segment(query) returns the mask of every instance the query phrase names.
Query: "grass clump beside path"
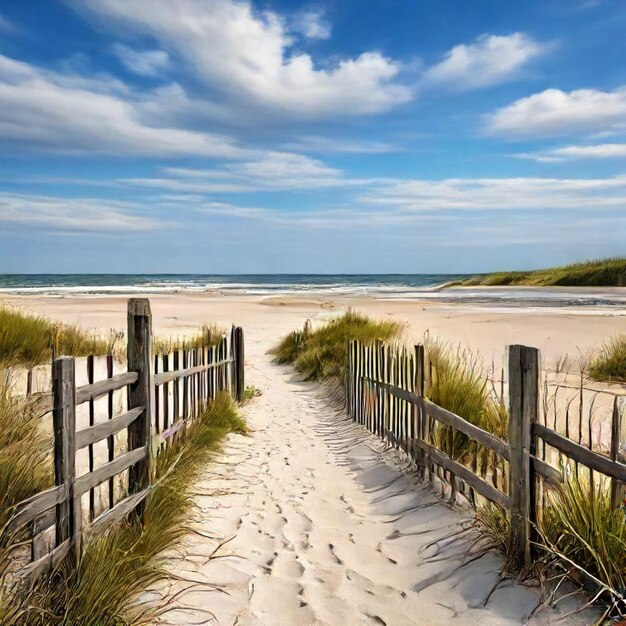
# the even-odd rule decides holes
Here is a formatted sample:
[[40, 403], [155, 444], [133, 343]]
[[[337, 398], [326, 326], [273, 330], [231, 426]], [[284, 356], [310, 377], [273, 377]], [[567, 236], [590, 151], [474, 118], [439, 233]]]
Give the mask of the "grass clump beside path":
[[53, 468], [51, 454], [52, 440], [41, 432], [40, 423], [40, 413], [37, 409], [37, 402], [14, 398], [6, 388], [0, 388], [0, 561], [2, 561], [2, 550], [7, 547], [6, 540], [2, 530], [14, 511], [15, 505], [53, 485]]
[[114, 349], [118, 334], [113, 333], [106, 339], [94, 336], [76, 326], [52, 322], [44, 317], [27, 314], [9, 306], [0, 306], [0, 367], [11, 366], [31, 367], [51, 361], [53, 354], [75, 356], [102, 355], [111, 353]]
[[595, 286], [599, 287], [626, 286], [626, 258], [609, 258], [609, 259], [590, 261], [565, 266], [529, 271], [522, 271], [500, 272], [477, 276], [458, 283], [462, 286], [513, 286], [517, 285], [524, 286]]
[[[613, 508], [607, 483], [595, 484], [593, 490], [587, 480], [572, 477], [556, 490], [547, 492], [548, 505], [545, 509], [540, 531], [544, 549], [557, 560], [565, 558], [576, 565], [608, 587], [607, 591], [616, 591], [623, 594], [626, 584], [626, 511], [622, 508]], [[626, 604], [619, 608], [626, 612]]]
[[626, 334], [614, 337], [603, 344], [589, 366], [589, 374], [593, 379], [601, 381], [621, 382], [626, 383]]
[[312, 331], [308, 321], [302, 331], [294, 331], [285, 337], [272, 351], [278, 363], [290, 363], [309, 380], [323, 380], [331, 378], [341, 378], [345, 373], [348, 343], [352, 340], [357, 340], [367, 344], [372, 344], [378, 339], [388, 342], [399, 338], [402, 328], [400, 323], [389, 320], [374, 320], [356, 312], [350, 310], [339, 317], [333, 319]]
[[224, 335], [224, 331], [215, 325], [204, 324], [195, 334], [188, 337], [179, 337], [166, 339], [155, 337], [153, 346], [155, 354], [169, 354], [181, 350], [191, 350], [201, 348], [207, 348], [217, 346], [219, 342]]
[[219, 396], [189, 428], [186, 437], [157, 456], [154, 489], [147, 499], [143, 526], [135, 517], [88, 541], [78, 565], [68, 560], [57, 572], [42, 580], [33, 589], [6, 597], [4, 606], [0, 597], [0, 623], [4, 626], [47, 626], [54, 623], [63, 626], [142, 626], [150, 623], [167, 608], [148, 603], [139, 596], [153, 584], [170, 576], [163, 551], [175, 545], [189, 530], [193, 486], [208, 461], [221, 450], [221, 443], [229, 432], [247, 433], [247, 427], [227, 393]]

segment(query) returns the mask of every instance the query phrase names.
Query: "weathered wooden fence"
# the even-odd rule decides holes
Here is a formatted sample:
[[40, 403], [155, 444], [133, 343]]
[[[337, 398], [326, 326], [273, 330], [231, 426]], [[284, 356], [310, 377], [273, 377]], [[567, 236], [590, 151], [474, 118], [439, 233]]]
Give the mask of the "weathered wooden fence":
[[[610, 452], [607, 456], [570, 439], [540, 422], [540, 362], [538, 349], [519, 345], [508, 346], [506, 373], [508, 390], [508, 435], [500, 438], [429, 400], [428, 381], [432, 381], [432, 363], [426, 363], [424, 345], [416, 345], [412, 351], [383, 344], [367, 345], [352, 340], [348, 348], [348, 364], [345, 383], [348, 414], [354, 420], [410, 455], [426, 479], [449, 485], [451, 502], [455, 502], [459, 493], [466, 494], [469, 502], [474, 503], [476, 494], [498, 505], [507, 512], [510, 522], [510, 544], [514, 560], [520, 568], [531, 564], [531, 537], [542, 508], [544, 489], [556, 486], [566, 478], [561, 457], [565, 456], [587, 469], [593, 482], [593, 471], [610, 479], [612, 502], [616, 507], [623, 495], [626, 478], [626, 465], [620, 453], [623, 410], [616, 395], [612, 409]], [[469, 439], [469, 453], [462, 458], [454, 457], [454, 439], [460, 433]], [[546, 444], [557, 451], [557, 455], [545, 455]]]
[[[52, 416], [54, 436], [54, 487], [32, 497], [18, 505], [4, 532], [29, 542], [31, 547], [30, 562], [24, 573], [35, 575], [58, 563], [70, 553], [80, 554], [83, 542], [88, 535], [101, 532], [134, 511], [142, 516], [144, 500], [150, 491], [153, 477], [152, 462], [158, 451], [183, 435], [185, 429], [220, 391], [229, 391], [240, 402], [244, 397], [244, 336], [241, 327], [234, 327], [229, 335], [224, 335], [215, 346], [176, 351], [171, 355], [152, 356], [152, 321], [149, 300], [132, 298], [128, 303], [127, 371], [113, 375], [113, 358], [107, 358], [107, 378], [94, 382], [94, 359], [90, 356], [87, 361], [89, 385], [76, 387], [75, 358], [60, 356], [52, 363]], [[77, 429], [77, 408], [88, 405], [89, 426]], [[121, 391], [126, 393], [125, 409], [115, 415], [113, 396]], [[107, 420], [95, 422], [95, 405], [99, 402], [106, 402]], [[82, 450], [88, 451], [87, 471], [79, 474], [77, 459]], [[100, 489], [105, 504], [97, 502], [96, 489]], [[97, 446], [106, 444], [106, 449], [96, 450]]]

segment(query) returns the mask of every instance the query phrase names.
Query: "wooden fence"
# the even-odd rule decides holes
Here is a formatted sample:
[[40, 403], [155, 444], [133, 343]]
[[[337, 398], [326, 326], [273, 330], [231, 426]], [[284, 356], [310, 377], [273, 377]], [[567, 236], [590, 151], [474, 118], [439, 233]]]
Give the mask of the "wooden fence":
[[[587, 468], [593, 482], [593, 471], [610, 479], [612, 503], [616, 508], [621, 499], [626, 481], [626, 466], [620, 453], [623, 411], [615, 397], [611, 419], [610, 457], [589, 449], [540, 423], [540, 362], [538, 349], [519, 345], [509, 345], [505, 371], [508, 381], [508, 432], [506, 438], [500, 438], [429, 400], [429, 381], [433, 380], [433, 363], [426, 364], [424, 346], [416, 345], [412, 351], [387, 346], [381, 342], [368, 346], [353, 340], [349, 345], [346, 387], [347, 410], [352, 419], [410, 455], [425, 478], [431, 481], [437, 479], [449, 485], [452, 503], [460, 492], [466, 494], [470, 502], [475, 503], [475, 494], [495, 503], [507, 512], [511, 530], [510, 543], [515, 564], [520, 568], [531, 565], [531, 538], [541, 512], [543, 491], [564, 481], [563, 464], [551, 463], [545, 452], [546, 444], [562, 455]], [[470, 453], [461, 458], [454, 454], [454, 442], [459, 433], [468, 439]]]
[[[229, 391], [240, 402], [244, 397], [244, 331], [238, 326], [221, 338], [216, 346], [178, 351], [171, 355], [152, 355], [152, 321], [149, 300], [132, 298], [128, 302], [127, 371], [113, 375], [113, 357], [107, 358], [107, 379], [94, 382], [94, 359], [87, 358], [89, 384], [77, 388], [74, 357], [57, 357], [52, 363], [52, 416], [54, 436], [54, 466], [55, 486], [20, 503], [5, 529], [5, 535], [23, 539], [26, 535], [31, 547], [30, 562], [24, 573], [36, 575], [57, 564], [69, 554], [79, 555], [85, 538], [89, 535], [101, 532], [134, 511], [142, 516], [144, 500], [150, 491], [153, 477], [152, 462], [159, 450], [184, 434], [185, 429], [220, 391]], [[77, 429], [77, 407], [87, 404], [89, 412], [89, 427]], [[77, 471], [77, 452], [88, 450], [88, 471], [79, 475]], [[126, 393], [126, 409], [115, 416], [113, 397], [121, 391]], [[99, 401], [107, 402], [107, 419], [94, 423], [95, 405]], [[97, 511], [95, 489], [105, 486], [107, 505], [103, 511]], [[94, 449], [101, 442], [106, 442], [106, 459], [97, 465]], [[116, 457], [116, 438], [125, 436], [125, 450]]]

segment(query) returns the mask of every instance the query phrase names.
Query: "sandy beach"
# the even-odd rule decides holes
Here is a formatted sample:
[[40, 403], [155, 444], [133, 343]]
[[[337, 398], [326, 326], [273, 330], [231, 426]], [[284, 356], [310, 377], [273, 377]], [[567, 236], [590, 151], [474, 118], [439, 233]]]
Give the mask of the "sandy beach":
[[[485, 364], [501, 364], [506, 344], [519, 343], [540, 348], [545, 367], [552, 367], [560, 357], [567, 354], [574, 358], [597, 346], [609, 337], [626, 330], [626, 306], [579, 305], [571, 306], [545, 304], [532, 298], [503, 300], [495, 299], [502, 289], [471, 289], [463, 298], [463, 290], [450, 290], [443, 299], [414, 299], [410, 300], [367, 297], [335, 297], [326, 293], [302, 296], [280, 295], [272, 297], [253, 295], [224, 295], [216, 293], [141, 294], [150, 298], [156, 334], [165, 337], [177, 337], [192, 331], [201, 323], [215, 323], [226, 328], [235, 323], [246, 330], [248, 351], [263, 352], [270, 348], [280, 336], [303, 325], [306, 320], [323, 321], [352, 308], [377, 318], [390, 318], [406, 324], [405, 339], [409, 342], [422, 342], [425, 333], [479, 352]], [[127, 296], [113, 295], [33, 296], [6, 295], [4, 301], [55, 320], [77, 324], [86, 329], [125, 329]], [[626, 301], [626, 288], [602, 289], [602, 295], [618, 302]], [[474, 294], [478, 290], [483, 296], [477, 302]], [[583, 295], [595, 292], [583, 289], [578, 292]], [[525, 293], [519, 287], [514, 293]], [[571, 291], [567, 301], [572, 302]]]
[[[398, 457], [375, 438], [337, 412], [318, 386], [299, 382], [291, 369], [275, 365], [267, 352], [279, 337], [307, 321], [324, 321], [351, 307], [370, 315], [406, 322], [405, 340], [418, 343], [425, 333], [478, 350], [486, 363], [501, 364], [507, 342], [538, 346], [548, 367], [563, 355], [583, 353], [626, 327], [626, 311], [614, 306], [505, 306], [475, 302], [405, 301], [397, 299], [274, 296], [270, 297], [204, 294], [159, 294], [150, 296], [156, 334], [166, 337], [184, 335], [203, 323], [238, 324], [245, 328], [247, 382], [263, 393], [243, 410], [253, 433], [248, 437], [230, 436], [223, 458], [208, 468], [196, 489], [194, 531], [169, 555], [172, 580], [152, 590], [145, 598], [166, 598], [170, 610], [158, 622], [163, 625], [206, 624], [262, 626], [384, 624], [396, 626], [447, 623], [492, 625], [551, 624], [577, 606], [575, 597], [528, 620], [540, 600], [538, 589], [500, 578], [501, 558], [491, 552], [473, 559], [476, 537], [469, 511], [444, 505], [437, 494], [420, 486]], [[66, 297], [14, 296], [6, 300], [29, 311], [91, 329], [125, 328], [126, 296], [81, 296]], [[589, 612], [558, 622], [570, 624], [593, 623]]]

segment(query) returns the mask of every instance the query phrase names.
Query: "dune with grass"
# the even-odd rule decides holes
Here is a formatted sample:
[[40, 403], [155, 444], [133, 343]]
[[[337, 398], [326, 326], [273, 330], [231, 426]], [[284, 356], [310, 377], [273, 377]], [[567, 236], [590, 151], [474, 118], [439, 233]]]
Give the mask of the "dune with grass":
[[528, 286], [541, 287], [556, 286], [579, 287], [626, 287], [626, 258], [617, 257], [607, 259], [595, 260], [563, 266], [529, 271], [510, 271], [496, 272], [477, 276], [454, 284], [464, 286]]
[[[496, 549], [502, 520], [491, 514], [492, 536], [478, 533], [475, 516], [459, 507], [448, 508], [437, 494], [419, 484], [402, 459], [344, 416], [322, 383], [342, 374], [342, 357], [347, 339], [354, 335], [365, 341], [423, 341], [427, 331], [442, 374], [432, 385], [439, 402], [497, 433], [506, 419], [475, 376], [464, 377], [472, 368], [457, 369], [458, 359], [480, 354], [486, 367], [500, 368], [506, 343], [521, 342], [541, 348], [546, 363], [556, 363], [568, 347], [573, 353], [597, 350], [609, 337], [618, 335], [624, 319], [614, 308], [597, 306], [565, 311], [550, 309], [505, 309], [471, 303], [456, 304], [363, 298], [325, 298], [287, 299], [278, 307], [259, 297], [177, 294], [151, 297], [156, 335], [167, 338], [191, 336], [207, 319], [224, 329], [234, 322], [245, 328], [247, 384], [259, 391], [242, 410], [250, 433], [232, 432], [225, 437], [221, 454], [187, 472], [191, 478], [184, 496], [183, 525], [162, 534], [174, 540], [146, 546], [147, 561], [138, 554], [145, 585], [133, 586], [124, 564], [106, 566], [107, 577], [119, 577], [121, 590], [111, 605], [144, 611], [148, 624], [413, 624], [417, 614], [423, 624], [472, 623], [505, 625], [525, 623], [541, 599], [537, 587], [518, 585], [500, 574], [505, 562]], [[125, 297], [13, 298], [24, 310], [89, 331], [94, 328], [125, 329]], [[575, 595], [533, 616], [531, 624], [551, 624], [580, 605]], [[593, 610], [567, 618], [571, 624], [593, 624]], [[99, 552], [125, 547], [129, 537], [114, 537]], [[454, 394], [448, 382], [461, 377], [464, 393]], [[454, 455], [464, 457], [463, 440], [457, 441]], [[80, 587], [79, 596], [93, 597], [94, 589]]]

